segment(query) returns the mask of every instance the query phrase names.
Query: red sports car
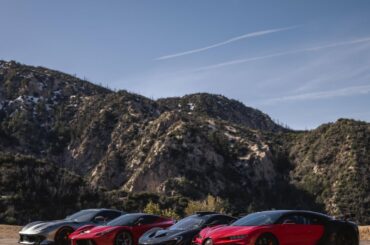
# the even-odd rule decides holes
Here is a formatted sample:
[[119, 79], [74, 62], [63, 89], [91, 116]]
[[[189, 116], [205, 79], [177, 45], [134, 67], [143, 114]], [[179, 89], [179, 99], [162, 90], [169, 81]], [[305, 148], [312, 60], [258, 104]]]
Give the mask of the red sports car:
[[154, 215], [138, 213], [134, 213], [132, 214], [125, 214], [109, 222], [103, 226], [94, 226], [90, 225], [79, 228], [69, 236], [72, 245], [136, 245], [141, 235], [147, 231], [155, 227], [166, 228], [174, 224], [174, 220]]
[[359, 235], [357, 226], [352, 222], [336, 220], [323, 214], [307, 211], [299, 211], [279, 210], [277, 211], [268, 211], [253, 213], [242, 218], [227, 226], [209, 227], [202, 230], [195, 238], [193, 242], [199, 245], [359, 245]]

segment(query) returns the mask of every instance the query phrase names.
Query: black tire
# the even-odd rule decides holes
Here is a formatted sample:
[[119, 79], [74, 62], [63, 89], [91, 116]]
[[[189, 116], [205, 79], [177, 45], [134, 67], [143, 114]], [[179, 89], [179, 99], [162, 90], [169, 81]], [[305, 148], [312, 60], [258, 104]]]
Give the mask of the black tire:
[[358, 244], [355, 237], [349, 232], [341, 232], [337, 234], [335, 238], [335, 244], [338, 245], [356, 245]]
[[263, 234], [259, 237], [258, 237], [255, 243], [255, 245], [277, 245], [279, 244], [277, 240], [273, 235], [269, 234]]
[[128, 232], [125, 231], [118, 233], [115, 239], [114, 245], [133, 245], [133, 240], [131, 234]]
[[57, 233], [55, 237], [55, 244], [58, 245], [70, 245], [70, 241], [69, 236], [74, 230], [72, 228], [68, 227], [62, 227]]

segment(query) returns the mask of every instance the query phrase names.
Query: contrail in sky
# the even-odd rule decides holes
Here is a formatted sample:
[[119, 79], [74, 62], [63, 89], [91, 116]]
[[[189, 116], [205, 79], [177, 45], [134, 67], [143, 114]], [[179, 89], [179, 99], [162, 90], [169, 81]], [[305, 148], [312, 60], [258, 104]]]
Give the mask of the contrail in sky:
[[285, 96], [268, 100], [264, 103], [262, 104], [274, 104], [277, 102], [287, 101], [308, 100], [313, 100], [329, 98], [338, 97], [350, 96], [360, 94], [369, 94], [370, 92], [370, 85], [364, 85], [360, 86], [355, 86], [326, 91], [319, 91], [313, 92], [294, 95]]
[[267, 55], [251, 57], [252, 58], [238, 59], [229, 61], [216, 64], [208, 66], [201, 67], [195, 70], [196, 71], [201, 71], [214, 69], [223, 67], [228, 66], [251, 62], [254, 61], [267, 59], [275, 57], [298, 53], [309, 52], [317, 51], [329, 48], [332, 48], [342, 46], [350, 45], [367, 42], [370, 42], [370, 37], [365, 37], [367, 38], [358, 39], [349, 41], [333, 43], [331, 44], [301, 49], [289, 51], [275, 53]]
[[240, 40], [266, 35], [273, 33], [284, 31], [292, 29], [297, 28], [296, 26], [292, 26], [292, 27], [279, 28], [260, 31], [249, 33], [229, 39], [228, 40], [217, 43], [204, 47], [190, 50], [178, 53], [162, 56], [155, 59], [156, 60], [164, 60], [178, 57], [188, 55], [205, 51], [211, 49], [226, 45]]

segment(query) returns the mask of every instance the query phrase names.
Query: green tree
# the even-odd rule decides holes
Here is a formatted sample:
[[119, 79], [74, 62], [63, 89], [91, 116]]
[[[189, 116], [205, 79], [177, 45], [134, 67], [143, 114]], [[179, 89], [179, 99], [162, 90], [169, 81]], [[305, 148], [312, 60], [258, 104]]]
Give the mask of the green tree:
[[151, 200], [146, 206], [144, 209], [145, 214], [146, 213], [155, 214], [171, 218], [175, 219], [179, 219], [180, 218], [178, 214], [172, 209], [168, 208], [169, 209], [161, 209], [159, 204], [155, 203], [154, 204]]
[[205, 200], [197, 201], [189, 201], [188, 205], [185, 210], [186, 215], [190, 215], [196, 212], [203, 211], [209, 211], [220, 212], [220, 213], [224, 212], [225, 203], [218, 197], [215, 197], [209, 194]]

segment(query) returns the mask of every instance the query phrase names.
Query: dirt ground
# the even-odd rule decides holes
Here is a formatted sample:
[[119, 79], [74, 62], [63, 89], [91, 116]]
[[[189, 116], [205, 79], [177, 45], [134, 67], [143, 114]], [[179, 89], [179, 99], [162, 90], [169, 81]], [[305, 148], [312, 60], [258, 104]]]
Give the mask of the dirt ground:
[[361, 226], [360, 228], [359, 226], [360, 236], [362, 240], [366, 240], [370, 241], [370, 226]]
[[[17, 245], [18, 239], [18, 231], [22, 228], [18, 226], [0, 225], [0, 245]], [[361, 241], [360, 245], [370, 245], [370, 225], [366, 227], [362, 227], [360, 228], [361, 236], [363, 239], [369, 239], [368, 241]]]
[[19, 231], [21, 227], [15, 226], [4, 225], [0, 225], [0, 245], [16, 245], [18, 241], [18, 231]]

